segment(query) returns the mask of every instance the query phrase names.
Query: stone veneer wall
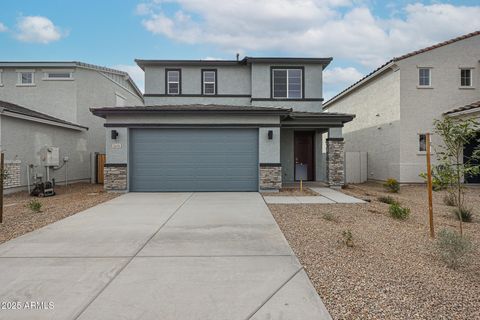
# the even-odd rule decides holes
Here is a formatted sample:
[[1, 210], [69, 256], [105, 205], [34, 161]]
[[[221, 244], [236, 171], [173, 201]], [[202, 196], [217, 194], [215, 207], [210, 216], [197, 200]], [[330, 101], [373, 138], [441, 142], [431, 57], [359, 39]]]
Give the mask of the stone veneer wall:
[[111, 191], [127, 191], [127, 164], [105, 164], [104, 171], [104, 189]]
[[282, 169], [281, 164], [260, 164], [260, 184], [259, 186], [260, 190], [273, 190], [271, 191], [279, 190], [282, 186]]
[[340, 187], [344, 185], [344, 142], [343, 138], [328, 138], [327, 141], [327, 160], [326, 158], [327, 166], [327, 181], [330, 187]]
[[5, 160], [4, 164], [4, 168], [6, 172], [6, 178], [4, 182], [4, 189], [18, 187], [21, 185], [21, 179], [20, 181], [21, 175], [20, 176], [21, 168], [21, 161], [19, 160]]

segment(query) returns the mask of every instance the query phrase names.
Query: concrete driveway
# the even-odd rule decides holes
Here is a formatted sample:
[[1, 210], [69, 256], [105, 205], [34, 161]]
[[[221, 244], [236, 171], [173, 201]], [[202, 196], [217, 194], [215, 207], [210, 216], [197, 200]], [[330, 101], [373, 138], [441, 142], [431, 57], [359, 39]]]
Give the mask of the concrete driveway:
[[129, 193], [43, 228], [0, 245], [0, 319], [227, 319], [330, 319], [328, 313], [278, 227], [259, 193]]

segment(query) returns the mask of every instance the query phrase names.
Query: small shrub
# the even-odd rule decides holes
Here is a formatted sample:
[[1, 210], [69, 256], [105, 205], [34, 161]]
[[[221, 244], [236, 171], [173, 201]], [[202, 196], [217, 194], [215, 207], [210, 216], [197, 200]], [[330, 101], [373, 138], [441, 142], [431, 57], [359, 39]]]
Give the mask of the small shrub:
[[344, 230], [342, 233], [342, 234], [344, 241], [345, 245], [349, 247], [353, 247], [354, 243], [353, 242], [353, 235], [351, 231], [352, 230]]
[[446, 264], [450, 268], [454, 269], [458, 267], [462, 262], [466, 262], [467, 255], [472, 249], [472, 244], [470, 240], [462, 236], [457, 232], [446, 229], [442, 229], [438, 234], [437, 243], [437, 247], [441, 258]]
[[403, 220], [407, 219], [410, 213], [410, 209], [405, 207], [403, 207], [397, 203], [393, 203], [395, 204], [391, 204], [389, 208], [389, 212], [392, 217], [396, 219]]
[[398, 201], [393, 198], [394, 197], [388, 196], [380, 196], [379, 198], [378, 196], [378, 201], [379, 201], [383, 203], [391, 205], [392, 204], [399, 204]]
[[326, 221], [331, 221], [336, 222], [337, 220], [336, 216], [334, 216], [336, 215], [330, 212], [326, 212], [322, 214], [323, 219], [328, 220]]
[[398, 193], [400, 190], [400, 186], [399, 182], [395, 179], [394, 178], [390, 178], [384, 183], [384, 187], [389, 191], [393, 193]]
[[473, 218], [473, 215], [472, 210], [464, 207], [454, 208], [454, 213], [456, 217], [459, 221], [461, 218], [463, 222], [472, 222]]
[[32, 199], [27, 205], [28, 208], [34, 212], [40, 212], [42, 207], [42, 203], [36, 199]]
[[456, 206], [456, 198], [454, 194], [449, 193], [445, 195], [443, 199], [443, 203], [448, 206]]

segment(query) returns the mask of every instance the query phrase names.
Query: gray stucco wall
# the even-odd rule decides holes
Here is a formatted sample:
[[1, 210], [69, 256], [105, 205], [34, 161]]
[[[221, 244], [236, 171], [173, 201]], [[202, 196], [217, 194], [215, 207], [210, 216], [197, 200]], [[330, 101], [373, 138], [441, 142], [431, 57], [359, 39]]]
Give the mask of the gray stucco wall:
[[[64, 163], [62, 160], [64, 156], [69, 156], [68, 167], [68, 180], [90, 179], [90, 156], [87, 149], [87, 137], [85, 132], [78, 131], [21, 119], [2, 116], [1, 119], [2, 143], [2, 149], [5, 154], [5, 159], [10, 160], [21, 160], [21, 186], [27, 186], [27, 165], [32, 164], [36, 166], [35, 171], [46, 176], [46, 171], [41, 156], [43, 149], [48, 146], [52, 146], [59, 147], [60, 163]], [[55, 178], [57, 182], [62, 182], [65, 178], [65, 168], [50, 171], [50, 177]]]
[[[433, 120], [441, 118], [443, 112], [480, 100], [479, 82], [480, 78], [480, 36], [476, 36], [443, 47], [402, 60], [398, 64], [401, 70], [401, 105], [400, 158], [400, 178], [402, 182], [424, 182], [418, 175], [426, 170], [426, 159], [423, 153], [418, 152], [418, 134], [433, 130]], [[418, 88], [418, 67], [431, 67], [431, 76], [432, 88], [428, 89]], [[460, 67], [472, 68], [473, 80], [473, 87], [469, 89], [460, 88]], [[439, 137], [434, 135], [432, 139], [434, 144], [440, 144]], [[432, 158], [435, 164], [435, 155]]]

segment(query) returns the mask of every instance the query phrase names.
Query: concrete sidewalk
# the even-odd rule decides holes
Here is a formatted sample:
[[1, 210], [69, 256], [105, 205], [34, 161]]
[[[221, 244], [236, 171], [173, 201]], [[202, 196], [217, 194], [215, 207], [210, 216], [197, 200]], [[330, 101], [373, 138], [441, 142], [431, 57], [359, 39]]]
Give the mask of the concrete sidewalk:
[[324, 187], [311, 187], [310, 189], [319, 194], [316, 196], [264, 196], [265, 202], [269, 204], [333, 204], [338, 203], [342, 204], [359, 203], [365, 203], [365, 201], [356, 198], [345, 194], [339, 191]]
[[[20, 302], [18, 310], [0, 310], [0, 319], [330, 319], [328, 313], [271, 215], [259, 193], [130, 193], [8, 242], [0, 246], [0, 301]], [[35, 309], [26, 309], [26, 302], [38, 302]]]

